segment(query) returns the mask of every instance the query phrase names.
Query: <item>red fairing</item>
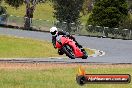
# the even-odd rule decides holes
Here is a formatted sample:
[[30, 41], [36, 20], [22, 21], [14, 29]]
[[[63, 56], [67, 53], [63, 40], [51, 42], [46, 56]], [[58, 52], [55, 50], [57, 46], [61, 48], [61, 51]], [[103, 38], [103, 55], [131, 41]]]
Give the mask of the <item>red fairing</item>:
[[[56, 40], [56, 47], [60, 49], [61, 48], [65, 45], [67, 44], [68, 45], [72, 47], [73, 49], [73, 51], [75, 55], [75, 57], [82, 57], [83, 55], [83, 54], [80, 50], [76, 45], [75, 42], [67, 37], [63, 37], [63, 35], [60, 39], [61, 43], [60, 45]], [[62, 44], [62, 45], [61, 46], [61, 44]]]
[[78, 57], [82, 57], [83, 55], [83, 54], [78, 47], [77, 48], [75, 42], [68, 42], [69, 45], [72, 46], [72, 47], [74, 51], [75, 56]]
[[56, 40], [56, 47], [60, 49], [61, 47], [62, 49], [62, 44], [61, 46]]

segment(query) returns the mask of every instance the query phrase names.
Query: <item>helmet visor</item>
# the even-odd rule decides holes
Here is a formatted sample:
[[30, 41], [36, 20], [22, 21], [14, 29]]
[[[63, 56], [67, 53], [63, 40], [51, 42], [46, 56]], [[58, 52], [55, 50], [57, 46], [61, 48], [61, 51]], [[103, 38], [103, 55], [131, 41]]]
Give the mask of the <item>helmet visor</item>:
[[50, 33], [53, 35], [57, 34], [56, 33], [56, 31]]

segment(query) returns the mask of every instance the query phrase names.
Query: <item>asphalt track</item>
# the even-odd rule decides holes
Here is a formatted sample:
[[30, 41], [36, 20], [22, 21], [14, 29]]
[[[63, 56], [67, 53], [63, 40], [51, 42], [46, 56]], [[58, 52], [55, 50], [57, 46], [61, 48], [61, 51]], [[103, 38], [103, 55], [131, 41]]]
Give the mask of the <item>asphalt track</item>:
[[[132, 40], [125, 40], [117, 39], [101, 38], [92, 37], [80, 36], [75, 36], [75, 37], [79, 43], [86, 47], [93, 49], [101, 50], [105, 52], [105, 54], [104, 56], [90, 57], [86, 58], [88, 59], [80, 59], [78, 58], [73, 60], [69, 59], [57, 58], [51, 59], [53, 58], [16, 58], [8, 60], [6, 61], [13, 62], [45, 62], [62, 63], [107, 63], [118, 64], [122, 63], [127, 64], [131, 64], [132, 62]], [[46, 40], [51, 41], [51, 35], [49, 33], [39, 32], [31, 31], [19, 30], [7, 28], [0, 28], [0, 34], [5, 35], [11, 35], [19, 37], [34, 38], [32, 39]], [[1, 61], [5, 61], [5, 57], [4, 60], [1, 57]]]

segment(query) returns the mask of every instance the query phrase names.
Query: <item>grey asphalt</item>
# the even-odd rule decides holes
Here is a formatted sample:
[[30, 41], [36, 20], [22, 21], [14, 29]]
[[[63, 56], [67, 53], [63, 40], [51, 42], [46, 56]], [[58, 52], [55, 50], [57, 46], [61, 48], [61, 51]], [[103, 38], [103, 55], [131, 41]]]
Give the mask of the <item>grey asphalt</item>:
[[[90, 57], [86, 59], [80, 59], [78, 58], [73, 60], [69, 59], [61, 59], [55, 58], [57, 59], [43, 58], [20, 58], [22, 59], [21, 62], [52, 62], [69, 63], [114, 63], [112, 64], [117, 63], [115, 64], [122, 63], [132, 63], [132, 40], [124, 40], [118, 39], [102, 38], [91, 37], [81, 36], [75, 36], [75, 37], [80, 44], [81, 44], [85, 47], [87, 47], [93, 49], [101, 50], [105, 52], [106, 54], [104, 56]], [[0, 34], [5, 35], [11, 35], [19, 37], [34, 38], [32, 39], [46, 40], [51, 41], [51, 35], [48, 33], [41, 32], [29, 31], [21, 30], [17, 29], [16, 31], [16, 29], [4, 28], [0, 28]], [[14, 60], [16, 59], [10, 61], [14, 61], [19, 62], [19, 60]], [[44, 48], [43, 46], [42, 48]]]

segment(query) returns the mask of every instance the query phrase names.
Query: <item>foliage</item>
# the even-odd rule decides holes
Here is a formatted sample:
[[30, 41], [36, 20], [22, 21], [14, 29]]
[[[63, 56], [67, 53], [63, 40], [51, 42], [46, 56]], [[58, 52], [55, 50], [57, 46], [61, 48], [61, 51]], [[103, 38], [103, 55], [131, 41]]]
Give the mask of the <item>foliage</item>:
[[[27, 2], [29, 2], [30, 4], [43, 3], [45, 2], [45, 0], [5, 0], [6, 3], [8, 3], [10, 6], [17, 8], [19, 7], [25, 3], [27, 4]], [[26, 1], [28, 1], [26, 2]]]
[[[52, 0], [53, 2], [53, 7], [55, 11], [54, 12], [54, 17], [58, 20], [60, 25], [63, 25], [63, 23], [67, 26], [63, 27], [63, 30], [69, 32], [69, 33], [73, 31], [74, 29], [72, 28], [72, 24], [76, 25], [80, 25], [80, 20], [79, 22], [80, 14], [81, 9], [82, 11], [83, 1], [85, 0]], [[76, 31], [77, 29], [78, 28], [75, 29]]]
[[131, 14], [129, 14], [129, 16], [120, 23], [120, 28], [124, 28], [127, 29], [125, 28], [130, 29], [132, 30], [132, 21]]
[[83, 0], [53, 0], [53, 5], [55, 12], [54, 13], [54, 17], [61, 22], [65, 22], [64, 21], [68, 23], [73, 23], [74, 21], [74, 23], [78, 22], [78, 20], [80, 17], [80, 11], [82, 10]]
[[132, 3], [129, 4], [129, 9], [132, 9]]
[[[50, 23], [53, 19], [53, 9], [50, 2], [46, 2], [46, 3], [39, 4], [37, 5], [35, 10], [34, 13], [34, 18], [37, 19], [50, 20]], [[15, 9], [7, 4], [6, 3], [2, 3], [2, 6], [5, 6], [7, 8], [7, 12], [11, 15], [23, 17], [25, 14], [25, 4], [22, 5], [19, 9]]]
[[4, 0], [0, 0], [0, 4], [2, 1]]
[[92, 11], [93, 5], [92, 7], [93, 3], [92, 5], [92, 0], [84, 0], [83, 7], [82, 6], [82, 11], [80, 11], [84, 14], [82, 15], [87, 15], [88, 13]]
[[127, 17], [128, 13], [128, 6], [126, 2], [126, 0], [96, 0], [92, 13], [89, 18], [88, 21], [87, 25], [88, 24], [97, 25], [111, 27], [109, 28], [115, 27], [119, 27], [119, 23], [124, 19]]
[[6, 8], [2, 6], [0, 6], [0, 15], [5, 14], [7, 13]]
[[132, 13], [132, 2], [129, 6], [129, 12]]
[[22, 4], [23, 6], [24, 0], [5, 0], [5, 2], [9, 4], [11, 6], [17, 8], [21, 6]]
[[[26, 5], [26, 12], [25, 17], [28, 17], [25, 19], [24, 28], [27, 29], [31, 29], [31, 20], [33, 19], [29, 20], [31, 19], [29, 18], [33, 18], [33, 14], [35, 9], [35, 7], [38, 3], [42, 3], [45, 1], [43, 0], [5, 0], [6, 4], [7, 3], [11, 6], [17, 8], [21, 6], [21, 4], [22, 6], [24, 2]], [[31, 7], [31, 5], [32, 5], [32, 6]]]

